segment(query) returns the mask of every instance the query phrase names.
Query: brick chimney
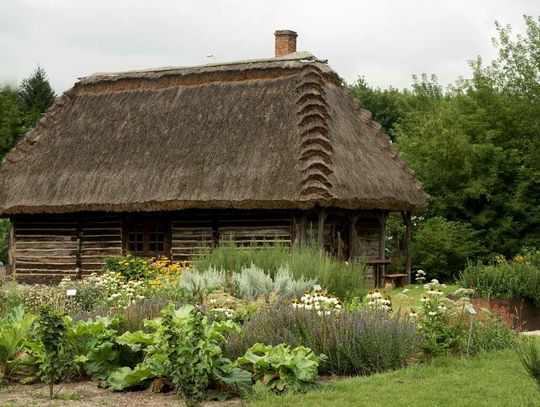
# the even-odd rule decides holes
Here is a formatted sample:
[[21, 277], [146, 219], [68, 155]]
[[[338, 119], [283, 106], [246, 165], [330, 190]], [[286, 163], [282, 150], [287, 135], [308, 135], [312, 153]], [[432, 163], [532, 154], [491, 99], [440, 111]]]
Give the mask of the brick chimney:
[[274, 36], [275, 34], [275, 57], [278, 58], [278, 57], [296, 52], [296, 46], [297, 34], [295, 31], [287, 30], [276, 30]]

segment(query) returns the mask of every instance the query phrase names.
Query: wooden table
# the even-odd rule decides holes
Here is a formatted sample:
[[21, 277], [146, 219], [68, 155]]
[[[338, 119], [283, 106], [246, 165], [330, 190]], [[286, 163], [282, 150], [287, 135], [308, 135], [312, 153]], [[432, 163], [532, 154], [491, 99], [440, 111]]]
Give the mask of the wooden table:
[[383, 278], [386, 273], [386, 269], [388, 265], [389, 265], [391, 261], [389, 260], [371, 260], [367, 262], [367, 266], [368, 265], [373, 267], [373, 272], [374, 278], [375, 288], [381, 288], [383, 283]]

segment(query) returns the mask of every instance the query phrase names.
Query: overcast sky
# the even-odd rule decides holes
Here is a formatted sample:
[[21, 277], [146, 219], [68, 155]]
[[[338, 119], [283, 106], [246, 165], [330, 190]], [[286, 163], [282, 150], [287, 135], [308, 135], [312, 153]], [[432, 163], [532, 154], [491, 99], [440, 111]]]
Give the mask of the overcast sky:
[[488, 61], [496, 55], [490, 39], [495, 35], [494, 21], [512, 25], [516, 32], [524, 32], [522, 14], [539, 15], [540, 0], [385, 0], [359, 1], [279, 0], [267, 1], [245, 0], [154, 1], [101, 0], [0, 0], [0, 84], [16, 84], [39, 64], [47, 71], [51, 83], [57, 92], [64, 92], [80, 77], [96, 72], [129, 70], [165, 66], [187, 66], [208, 63], [207, 54], [214, 54], [213, 62], [273, 57], [275, 29], [291, 29], [298, 32], [298, 50], [306, 50], [327, 61], [349, 83], [362, 75], [372, 85], [405, 87], [410, 85], [412, 75], [424, 72], [437, 75], [443, 85], [469, 73], [467, 61], [479, 55]]

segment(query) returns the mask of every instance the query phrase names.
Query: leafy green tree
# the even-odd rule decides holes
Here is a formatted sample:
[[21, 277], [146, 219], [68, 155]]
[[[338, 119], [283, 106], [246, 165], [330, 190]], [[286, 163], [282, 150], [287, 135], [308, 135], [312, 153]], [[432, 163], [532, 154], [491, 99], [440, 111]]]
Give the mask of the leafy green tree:
[[360, 77], [353, 85], [349, 87], [352, 94], [359, 100], [362, 107], [372, 112], [374, 120], [381, 124], [381, 130], [386, 134], [392, 138], [393, 136], [393, 128], [402, 116], [403, 112], [406, 108], [406, 91], [402, 92], [392, 87], [388, 89], [373, 88], [369, 86], [364, 78]]
[[0, 162], [3, 157], [14, 145], [19, 134], [21, 134], [24, 129], [24, 118], [19, 105], [18, 95], [16, 90], [8, 86], [0, 87]]
[[483, 248], [480, 242], [476, 239], [477, 233], [468, 224], [454, 221], [448, 221], [442, 217], [437, 216], [423, 221], [419, 223], [413, 238], [413, 242], [412, 249], [415, 268], [424, 270], [427, 274], [428, 280], [435, 278], [445, 280], [450, 280], [455, 276], [465, 267], [467, 259], [477, 256], [483, 252]]
[[394, 131], [400, 151], [415, 170], [432, 198], [427, 217], [437, 216], [470, 225], [477, 233], [477, 237], [489, 253], [499, 253], [509, 256], [516, 254], [523, 246], [538, 246], [540, 242], [540, 182], [539, 160], [540, 154], [540, 88], [535, 80], [540, 77], [538, 59], [540, 52], [540, 21], [527, 17], [528, 35], [512, 42], [509, 27], [499, 27], [499, 58], [486, 68], [480, 59], [471, 62], [472, 79], [458, 81], [444, 93], [431, 91], [438, 87], [434, 82], [421, 87], [415, 84], [412, 95], [424, 100], [407, 111], [395, 126]]
[[[393, 88], [383, 90], [372, 88], [362, 79], [350, 88], [352, 93], [361, 100], [363, 106], [373, 111], [374, 118], [379, 121], [395, 142], [401, 154], [415, 171], [432, 199], [424, 217], [439, 219], [420, 226], [418, 242], [427, 236], [429, 227], [438, 228], [428, 234], [447, 233], [449, 229], [444, 220], [474, 232], [474, 239], [481, 244], [477, 251], [467, 251], [472, 258], [493, 257], [496, 253], [512, 257], [524, 247], [540, 247], [540, 97], [540, 17], [525, 16], [526, 31], [525, 35], [513, 35], [511, 27], [496, 23], [498, 34], [494, 44], [498, 51], [498, 57], [487, 65], [479, 58], [470, 62], [471, 72], [470, 79], [460, 79], [446, 89], [441, 88], [435, 77], [424, 75], [414, 78], [412, 89], [400, 91]], [[444, 268], [454, 270], [454, 262], [461, 264], [460, 256], [452, 255], [438, 265], [439, 273]], [[457, 253], [463, 248], [455, 247]], [[449, 240], [458, 244], [460, 240]]]
[[40, 115], [44, 113], [52, 104], [56, 96], [49, 83], [45, 70], [39, 66], [37, 68], [30, 77], [24, 79], [18, 89], [18, 92], [22, 108], [32, 126]]

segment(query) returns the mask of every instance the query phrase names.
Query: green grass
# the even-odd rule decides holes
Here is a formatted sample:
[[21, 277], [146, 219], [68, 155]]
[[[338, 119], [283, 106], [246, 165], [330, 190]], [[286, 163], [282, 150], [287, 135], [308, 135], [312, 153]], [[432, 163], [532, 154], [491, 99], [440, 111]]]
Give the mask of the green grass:
[[527, 375], [514, 350], [507, 350], [465, 359], [452, 357], [437, 359], [429, 365], [415, 365], [409, 368], [392, 372], [342, 380], [323, 385], [318, 389], [305, 394], [278, 396], [269, 396], [264, 399], [252, 402], [251, 407], [286, 406], [322, 406], [326, 407], [361, 406], [377, 407], [390, 406], [396, 407], [403, 406], [425, 407], [449, 406], [458, 407], [463, 406], [488, 407], [540, 406], [540, 394], [537, 390], [534, 383]]

